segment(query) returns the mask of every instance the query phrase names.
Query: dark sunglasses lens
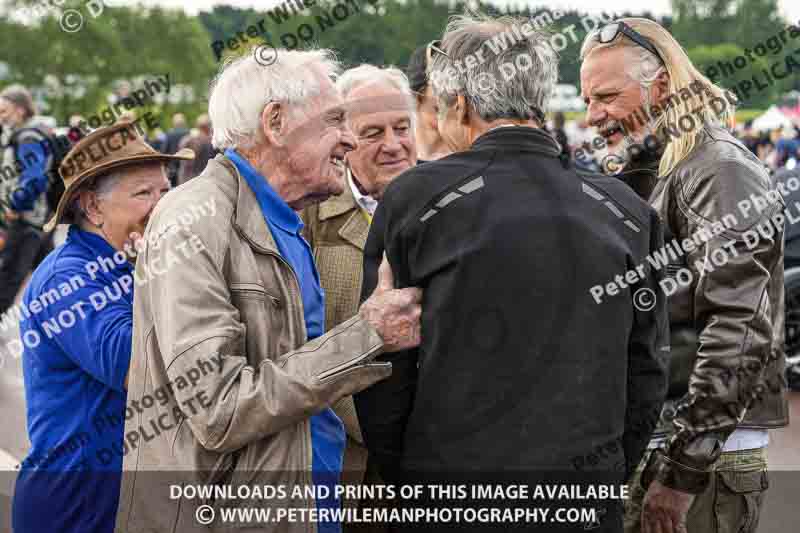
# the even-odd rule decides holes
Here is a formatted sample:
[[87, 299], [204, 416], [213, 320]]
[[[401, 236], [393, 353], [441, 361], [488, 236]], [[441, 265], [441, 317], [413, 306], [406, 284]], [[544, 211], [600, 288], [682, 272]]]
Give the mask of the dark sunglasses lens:
[[600, 30], [599, 37], [599, 41], [602, 43], [608, 43], [614, 40], [620, 31], [619, 24], [610, 24], [604, 27]]

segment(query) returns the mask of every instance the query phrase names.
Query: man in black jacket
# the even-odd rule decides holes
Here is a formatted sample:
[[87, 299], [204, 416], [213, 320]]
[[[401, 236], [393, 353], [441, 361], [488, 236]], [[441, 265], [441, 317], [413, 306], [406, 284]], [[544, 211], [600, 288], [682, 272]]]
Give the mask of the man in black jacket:
[[[416, 481], [421, 474], [473, 474], [485, 479], [530, 483], [575, 481], [575, 472], [602, 471], [608, 481], [622, 484], [641, 459], [667, 391], [663, 356], [668, 338], [666, 300], [658, 285], [662, 272], [651, 270], [646, 257], [664, 244], [658, 217], [630, 188], [615, 179], [580, 175], [560, 153], [560, 146], [542, 129], [545, 100], [556, 80], [557, 59], [540, 34], [523, 20], [506, 17], [495, 19], [465, 15], [452, 20], [430, 64], [442, 136], [456, 153], [405, 172], [388, 187], [373, 220], [366, 247], [363, 295], [373, 290], [381, 257], [385, 252], [399, 285], [424, 287], [421, 346], [412, 357], [392, 357], [393, 376], [356, 396], [356, 406], [366, 443], [389, 482]], [[605, 531], [621, 530], [621, 506], [607, 505], [602, 524]], [[521, 32], [527, 37], [497, 55], [489, 43]]]

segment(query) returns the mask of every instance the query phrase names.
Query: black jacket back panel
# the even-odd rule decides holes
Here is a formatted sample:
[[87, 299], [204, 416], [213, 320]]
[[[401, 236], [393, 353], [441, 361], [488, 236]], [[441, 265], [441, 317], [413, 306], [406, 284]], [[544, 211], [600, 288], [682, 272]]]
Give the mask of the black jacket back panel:
[[[416, 167], [396, 179], [387, 190], [375, 216], [366, 248], [363, 297], [373, 292], [381, 256], [385, 250], [398, 287], [423, 287], [422, 344], [418, 350], [385, 356], [395, 365], [392, 377], [357, 395], [356, 403], [367, 445], [386, 472], [401, 465], [407, 469], [487, 472], [572, 469], [597, 447], [620, 442], [617, 453], [607, 453], [602, 468], [628, 472], [640, 459], [655, 421], [647, 418], [660, 407], [665, 391], [665, 377], [660, 350], [667, 339], [665, 298], [657, 286], [661, 273], [647, 270], [645, 278], [597, 304], [589, 289], [606, 283], [647, 261], [645, 256], [662, 245], [658, 217], [632, 190], [614, 178], [583, 177], [560, 160], [558, 146], [541, 130], [513, 126], [487, 132], [467, 151]], [[653, 290], [654, 309], [644, 312], [633, 306], [633, 294], [640, 289]]]

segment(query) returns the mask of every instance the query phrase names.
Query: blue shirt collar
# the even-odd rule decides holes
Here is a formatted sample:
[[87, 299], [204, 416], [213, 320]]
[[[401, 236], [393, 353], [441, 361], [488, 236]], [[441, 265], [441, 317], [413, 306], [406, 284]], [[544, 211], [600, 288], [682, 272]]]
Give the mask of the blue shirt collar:
[[304, 226], [300, 217], [274, 190], [263, 176], [244, 158], [232, 149], [226, 149], [225, 154], [235, 165], [254, 193], [264, 216], [268, 221], [286, 232], [297, 234]]
[[[73, 224], [68, 228], [67, 241], [72, 241], [77, 243], [88, 249], [92, 258], [106, 257], [113, 258], [117, 250], [103, 237], [94, 233], [83, 230], [77, 225]], [[116, 269], [120, 269], [127, 273], [133, 273], [133, 266], [127, 259], [123, 264], [117, 264]]]

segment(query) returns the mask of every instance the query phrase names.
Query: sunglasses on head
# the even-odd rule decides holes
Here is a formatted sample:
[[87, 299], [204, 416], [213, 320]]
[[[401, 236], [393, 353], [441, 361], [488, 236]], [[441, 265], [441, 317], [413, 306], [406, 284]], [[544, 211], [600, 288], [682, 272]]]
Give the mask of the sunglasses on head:
[[653, 53], [664, 65], [665, 63], [661, 55], [651, 41], [622, 21], [618, 21], [607, 25], [595, 31], [597, 40], [603, 44], [609, 43], [615, 40], [618, 35], [622, 34], [627, 37], [638, 45]]
[[[426, 57], [427, 64], [429, 67], [433, 52], [443, 55], [452, 61], [452, 60], [448, 53], [441, 48], [441, 40], [434, 40], [427, 46]], [[530, 108], [535, 119], [541, 124], [545, 124], [545, 113], [535, 105], [531, 105]]]
[[450, 56], [441, 48], [441, 40], [434, 40], [429, 43], [426, 50], [426, 65], [429, 65], [431, 61], [433, 52], [443, 55], [449, 59]]

